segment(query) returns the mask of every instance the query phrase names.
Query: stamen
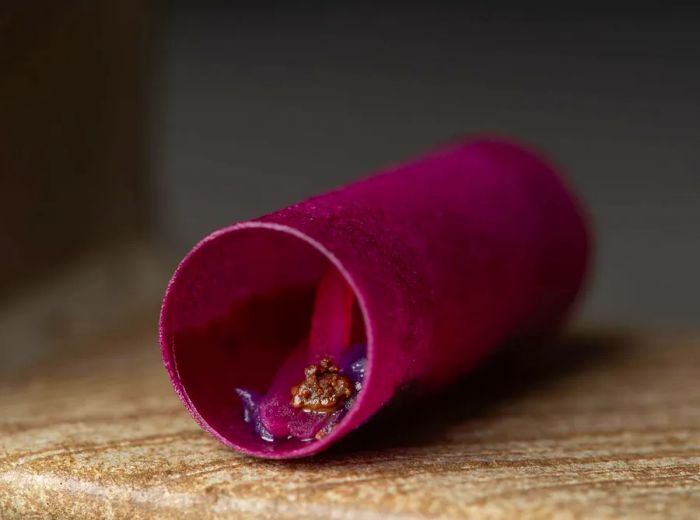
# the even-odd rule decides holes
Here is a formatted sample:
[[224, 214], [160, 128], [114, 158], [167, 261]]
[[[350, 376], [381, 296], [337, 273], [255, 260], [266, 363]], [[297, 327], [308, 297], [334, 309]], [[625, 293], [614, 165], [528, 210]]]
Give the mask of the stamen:
[[325, 356], [317, 365], [311, 365], [305, 369], [305, 380], [291, 388], [292, 399], [291, 404], [294, 408], [301, 409], [307, 412], [330, 413], [340, 408], [353, 394], [353, 387], [349, 378], [339, 374], [340, 370], [329, 357]]

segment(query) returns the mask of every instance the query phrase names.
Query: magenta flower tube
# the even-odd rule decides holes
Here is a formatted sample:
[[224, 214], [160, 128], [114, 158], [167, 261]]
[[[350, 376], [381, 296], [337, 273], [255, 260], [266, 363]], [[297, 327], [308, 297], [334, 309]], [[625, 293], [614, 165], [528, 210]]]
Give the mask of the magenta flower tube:
[[368, 420], [407, 385], [433, 392], [466, 372], [488, 351], [507, 338], [546, 331], [559, 325], [581, 289], [589, 258], [589, 234], [578, 204], [555, 170], [538, 155], [517, 145], [492, 138], [461, 142], [265, 216], [218, 230], [198, 243], [179, 265], [166, 291], [161, 313], [160, 338], [164, 361], [174, 389], [199, 425], [226, 445], [252, 455], [270, 458], [304, 457], [322, 451]]

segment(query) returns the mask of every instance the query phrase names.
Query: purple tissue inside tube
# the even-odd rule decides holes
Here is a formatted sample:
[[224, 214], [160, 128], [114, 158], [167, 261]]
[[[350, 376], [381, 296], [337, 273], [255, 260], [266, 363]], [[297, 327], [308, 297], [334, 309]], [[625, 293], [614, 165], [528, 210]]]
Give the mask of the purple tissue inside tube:
[[[484, 354], [501, 342], [518, 335], [544, 332], [559, 325], [580, 291], [588, 267], [590, 237], [578, 203], [555, 169], [535, 152], [506, 141], [483, 138], [461, 142], [262, 217], [223, 228], [203, 239], [181, 262], [167, 288], [161, 313], [160, 338], [164, 363], [178, 396], [201, 427], [226, 445], [252, 455], [269, 458], [291, 458], [311, 455], [323, 450], [363, 424], [408, 383], [433, 392], [468, 371]], [[270, 443], [251, 425], [250, 412], [238, 388], [253, 396], [266, 394], [280, 377], [278, 370], [287, 362], [301, 378], [304, 366], [318, 353], [308, 346], [316, 291], [324, 272], [335, 269], [354, 292], [355, 306], [350, 345], [363, 344], [366, 358], [361, 387], [348, 407], [322, 438], [305, 441], [295, 437]]]

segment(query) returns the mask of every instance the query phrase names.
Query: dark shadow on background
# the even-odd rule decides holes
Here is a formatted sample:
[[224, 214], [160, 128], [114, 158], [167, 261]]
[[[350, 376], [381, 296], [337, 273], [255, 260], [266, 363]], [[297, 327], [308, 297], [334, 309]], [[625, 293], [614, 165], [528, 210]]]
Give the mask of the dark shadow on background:
[[601, 332], [597, 333], [579, 333], [548, 339], [520, 341], [504, 345], [487, 358], [469, 375], [440, 393], [419, 399], [402, 396], [370, 421], [326, 453], [307, 461], [299, 461], [292, 464], [310, 465], [356, 453], [367, 455], [389, 449], [416, 447], [432, 444], [453, 426], [473, 419], [496, 416], [503, 405], [520, 399], [535, 391], [539, 391], [569, 377], [612, 362], [630, 350], [632, 344], [625, 335]]

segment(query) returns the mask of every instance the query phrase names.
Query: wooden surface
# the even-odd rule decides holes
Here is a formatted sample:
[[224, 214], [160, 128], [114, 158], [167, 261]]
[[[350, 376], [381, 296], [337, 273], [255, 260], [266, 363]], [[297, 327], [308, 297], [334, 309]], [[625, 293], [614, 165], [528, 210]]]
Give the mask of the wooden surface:
[[251, 459], [228, 450], [199, 430], [175, 397], [161, 366], [151, 315], [142, 328], [106, 338], [95, 338], [67, 356], [0, 381], [0, 518], [310, 518], [697, 518], [700, 507], [700, 336], [677, 334], [642, 335], [591, 332], [540, 345], [514, 346], [490, 359], [481, 369], [441, 397], [388, 411], [331, 452], [307, 461], [271, 462]]

